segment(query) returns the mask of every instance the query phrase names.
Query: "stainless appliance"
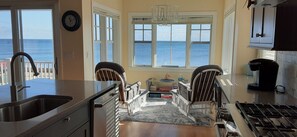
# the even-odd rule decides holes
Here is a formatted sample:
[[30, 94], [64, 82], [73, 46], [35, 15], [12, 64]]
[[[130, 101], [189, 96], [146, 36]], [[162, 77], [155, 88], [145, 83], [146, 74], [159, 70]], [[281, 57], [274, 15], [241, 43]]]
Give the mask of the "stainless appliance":
[[279, 66], [275, 61], [267, 59], [255, 59], [249, 62], [249, 64], [250, 69], [254, 72], [254, 74], [255, 82], [253, 83], [248, 84], [248, 89], [255, 90], [261, 90], [274, 91], [274, 90], [276, 83], [278, 70]]
[[113, 89], [112, 89], [101, 96], [91, 101], [91, 120], [92, 130], [91, 132], [93, 137], [119, 137], [119, 100], [118, 87], [117, 87]]

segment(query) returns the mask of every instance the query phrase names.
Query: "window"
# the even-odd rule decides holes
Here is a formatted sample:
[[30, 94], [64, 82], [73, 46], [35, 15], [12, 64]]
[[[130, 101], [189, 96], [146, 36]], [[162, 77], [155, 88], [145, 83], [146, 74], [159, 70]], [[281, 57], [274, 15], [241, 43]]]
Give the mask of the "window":
[[134, 55], [135, 57], [134, 64], [138, 66], [151, 66], [152, 64], [151, 56], [153, 55], [151, 54], [152, 48], [152, 25], [150, 24], [135, 24], [134, 27]]
[[146, 67], [159, 68], [163, 67], [186, 68], [192, 68], [204, 65], [210, 64], [211, 60], [211, 44], [212, 36], [211, 38], [212, 28], [212, 17], [207, 17], [189, 18], [188, 22], [180, 22], [177, 24], [155, 24], [151, 23], [149, 18], [132, 17], [132, 32], [133, 40], [131, 44], [133, 45], [132, 49], [131, 66], [136, 67]]
[[98, 14], [94, 14], [93, 17], [94, 23], [93, 21], [94, 27], [94, 31], [92, 32], [94, 32], [93, 36], [95, 37], [93, 38], [94, 40], [93, 56], [94, 55], [93, 63], [96, 64], [101, 61], [100, 56], [101, 43], [100, 32], [100, 27], [101, 29], [100, 22], [100, 15]]
[[115, 38], [118, 30], [116, 29], [117, 23], [117, 17], [110, 16], [108, 15], [102, 14], [99, 12], [94, 12], [93, 17], [93, 22], [94, 26], [93, 31], [94, 32], [93, 35], [94, 42], [93, 49], [93, 58], [94, 68], [96, 64], [102, 61], [116, 62], [115, 61], [115, 48], [117, 47], [116, 45]]
[[158, 67], [167, 66], [179, 66], [183, 67], [185, 66], [186, 54], [186, 25], [184, 24], [173, 24], [171, 25], [165, 25], [167, 26], [161, 25], [157, 25], [157, 43], [156, 47], [157, 59], [157, 65]]
[[112, 62], [113, 60], [113, 19], [110, 17], [106, 17], [106, 34], [107, 50], [107, 61]]
[[191, 39], [190, 58], [190, 66], [194, 67], [196, 66], [200, 66], [209, 64], [210, 43], [211, 29], [211, 24], [192, 24], [191, 27]]

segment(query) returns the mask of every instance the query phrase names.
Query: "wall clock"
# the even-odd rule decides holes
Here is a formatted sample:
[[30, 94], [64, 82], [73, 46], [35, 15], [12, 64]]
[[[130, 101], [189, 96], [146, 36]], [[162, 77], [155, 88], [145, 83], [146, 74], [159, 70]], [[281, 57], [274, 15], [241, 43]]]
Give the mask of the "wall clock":
[[70, 11], [67, 11], [63, 14], [62, 19], [62, 23], [64, 28], [69, 31], [75, 31], [80, 27], [81, 23], [81, 19], [80, 15], [76, 12], [72, 10], [68, 10]]

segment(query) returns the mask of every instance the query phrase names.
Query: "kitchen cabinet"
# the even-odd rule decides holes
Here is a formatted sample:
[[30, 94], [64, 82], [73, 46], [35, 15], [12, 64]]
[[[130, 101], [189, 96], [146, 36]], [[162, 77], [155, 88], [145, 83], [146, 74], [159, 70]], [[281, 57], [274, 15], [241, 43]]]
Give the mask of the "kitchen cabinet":
[[252, 10], [251, 26], [250, 45], [251, 48], [269, 49], [279, 51], [297, 51], [297, 37], [296, 39], [297, 33], [297, 0], [288, 0], [285, 2], [280, 4], [275, 7], [269, 6], [264, 6], [254, 7]]
[[35, 135], [34, 137], [53, 137], [62, 136], [81, 137], [89, 137], [90, 135], [89, 111], [90, 113], [88, 105], [85, 105], [77, 110], [71, 114], [59, 120], [45, 129]]
[[274, 46], [273, 50], [293, 51], [297, 51], [297, 1], [295, 0], [288, 0], [287, 2], [277, 6], [277, 14], [275, 35]]
[[88, 122], [86, 123], [82, 126], [69, 135], [68, 137], [90, 137], [90, 123]]
[[250, 46], [251, 47], [257, 47], [270, 49], [273, 48], [274, 40], [275, 25], [276, 13], [276, 8], [274, 7], [256, 7], [252, 9], [251, 31]]

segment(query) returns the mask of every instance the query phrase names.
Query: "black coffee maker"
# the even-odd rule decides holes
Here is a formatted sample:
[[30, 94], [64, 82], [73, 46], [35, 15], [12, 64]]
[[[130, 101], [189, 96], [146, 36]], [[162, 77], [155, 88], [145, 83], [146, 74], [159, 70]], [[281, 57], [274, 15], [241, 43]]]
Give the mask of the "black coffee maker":
[[279, 65], [275, 61], [267, 59], [255, 59], [251, 61], [250, 60], [249, 65], [250, 69], [254, 72], [253, 73], [255, 81], [256, 82], [248, 84], [248, 89], [254, 90], [273, 91], [275, 91], [274, 90], [276, 83], [277, 76]]

